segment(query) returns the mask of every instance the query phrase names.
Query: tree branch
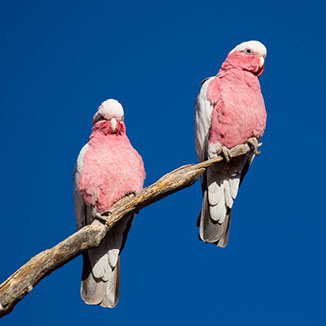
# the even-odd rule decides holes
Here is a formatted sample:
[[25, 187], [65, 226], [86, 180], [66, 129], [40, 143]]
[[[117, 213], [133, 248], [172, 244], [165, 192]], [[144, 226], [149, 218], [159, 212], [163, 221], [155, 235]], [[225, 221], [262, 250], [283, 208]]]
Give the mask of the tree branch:
[[[165, 175], [153, 184], [145, 188], [135, 195], [130, 195], [121, 199], [112, 206], [109, 211], [103, 213], [98, 215], [92, 224], [84, 227], [61, 242], [52, 248], [44, 251], [33, 257], [25, 264], [0, 285], [0, 317], [10, 313], [17, 303], [25, 297], [41, 280], [52, 272], [87, 250], [98, 246], [108, 231], [115, 223], [126, 215], [132, 212], [136, 212], [149, 205], [173, 193], [190, 186], [195, 183], [208, 167], [224, 160], [222, 155], [218, 157], [198, 164], [192, 164], [183, 166]], [[246, 143], [235, 147], [230, 150], [230, 155], [232, 158], [249, 153], [251, 149]]]

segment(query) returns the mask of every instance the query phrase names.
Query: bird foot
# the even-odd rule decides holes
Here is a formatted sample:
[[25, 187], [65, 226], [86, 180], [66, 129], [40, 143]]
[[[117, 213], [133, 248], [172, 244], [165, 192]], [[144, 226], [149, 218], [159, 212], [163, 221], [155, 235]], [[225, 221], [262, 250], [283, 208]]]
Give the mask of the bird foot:
[[125, 193], [125, 197], [126, 197], [130, 195], [136, 196], [136, 191], [130, 191]]
[[[135, 197], [136, 195], [136, 191], [130, 191], [126, 193], [125, 196], [126, 197], [132, 195]], [[138, 214], [140, 211], [141, 210], [138, 210], [134, 211], [134, 214]]]
[[259, 143], [257, 139], [258, 138], [253, 137], [249, 139], [248, 138], [247, 143], [252, 152], [257, 156], [261, 155], [260, 154], [260, 151], [258, 151]]
[[225, 162], [228, 163], [231, 159], [232, 158], [231, 155], [230, 149], [224, 146], [223, 146], [218, 150], [217, 154], [223, 157]]

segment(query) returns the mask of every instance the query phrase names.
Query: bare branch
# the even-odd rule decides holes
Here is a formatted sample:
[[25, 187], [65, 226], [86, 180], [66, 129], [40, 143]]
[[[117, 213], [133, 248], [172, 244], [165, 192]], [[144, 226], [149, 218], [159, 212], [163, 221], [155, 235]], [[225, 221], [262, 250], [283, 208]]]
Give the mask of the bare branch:
[[[183, 166], [165, 175], [149, 187], [145, 188], [135, 195], [130, 195], [121, 199], [112, 206], [109, 211], [103, 213], [94, 220], [92, 224], [84, 227], [61, 242], [52, 248], [44, 251], [33, 257], [25, 264], [0, 285], [0, 317], [10, 313], [17, 303], [25, 297], [41, 280], [52, 272], [87, 250], [98, 246], [110, 228], [119, 220], [129, 213], [138, 211], [147, 206], [173, 193], [190, 186], [203, 174], [206, 168], [223, 160], [222, 155], [218, 157], [198, 164], [192, 164]], [[246, 143], [232, 148], [230, 152], [230, 157], [237, 157], [248, 153], [252, 150]]]

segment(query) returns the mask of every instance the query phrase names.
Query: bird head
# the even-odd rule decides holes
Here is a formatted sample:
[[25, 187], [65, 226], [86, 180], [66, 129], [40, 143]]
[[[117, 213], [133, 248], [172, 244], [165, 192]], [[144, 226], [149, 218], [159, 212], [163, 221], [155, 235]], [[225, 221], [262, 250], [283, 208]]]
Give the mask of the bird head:
[[257, 41], [247, 41], [249, 42], [244, 42], [238, 45], [228, 54], [227, 58], [222, 66], [226, 68], [232, 66], [230, 67], [240, 68], [251, 72], [259, 77], [263, 72], [265, 65], [265, 60], [267, 52], [266, 48], [261, 42]]
[[93, 118], [93, 124], [100, 128], [107, 133], [114, 134], [118, 134], [125, 130], [124, 122], [123, 121], [124, 117], [124, 113], [122, 105], [116, 100], [112, 99], [108, 99], [102, 103], [99, 107], [97, 112]]

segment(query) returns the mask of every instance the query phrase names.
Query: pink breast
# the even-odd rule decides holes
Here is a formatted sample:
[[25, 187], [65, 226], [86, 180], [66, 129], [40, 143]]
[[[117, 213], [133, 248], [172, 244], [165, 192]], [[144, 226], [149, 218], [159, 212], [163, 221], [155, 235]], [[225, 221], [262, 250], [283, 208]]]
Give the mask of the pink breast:
[[263, 135], [266, 123], [266, 112], [263, 98], [260, 89], [258, 78], [251, 74], [245, 79], [234, 78], [234, 75], [228, 76], [221, 79], [217, 77], [210, 83], [207, 94], [207, 98], [213, 103], [213, 107], [211, 128], [210, 132], [209, 143], [220, 143], [224, 146], [231, 148], [235, 146], [246, 142], [249, 138], [254, 137], [259, 138]]
[[96, 207], [99, 212], [107, 210], [118, 200], [125, 196], [128, 192], [141, 190], [144, 182], [145, 174], [143, 163], [141, 157], [131, 145], [128, 139], [125, 135], [115, 136], [106, 136], [98, 135], [90, 140], [87, 152], [85, 153], [82, 171], [80, 177], [78, 187], [84, 198], [88, 204]]

